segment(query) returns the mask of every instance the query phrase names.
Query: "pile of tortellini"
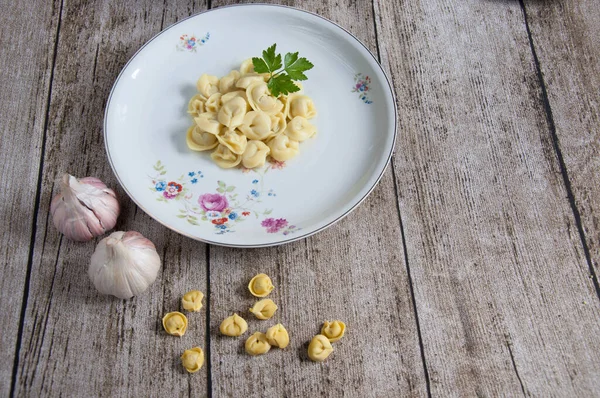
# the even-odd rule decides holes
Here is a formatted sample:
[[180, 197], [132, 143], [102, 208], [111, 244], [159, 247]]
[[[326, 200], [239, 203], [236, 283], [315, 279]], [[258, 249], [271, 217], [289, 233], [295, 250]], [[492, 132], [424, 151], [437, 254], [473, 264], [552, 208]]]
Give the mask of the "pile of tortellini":
[[255, 74], [252, 60], [248, 59], [242, 63], [240, 70], [233, 70], [221, 79], [204, 73], [197, 82], [198, 93], [191, 98], [188, 105], [188, 112], [196, 123], [188, 129], [186, 141], [189, 148], [195, 151], [207, 151], [212, 150], [211, 157], [216, 164], [223, 168], [232, 168], [240, 165], [249, 169], [264, 166], [268, 156], [277, 161], [287, 161], [299, 153], [299, 143], [315, 135], [317, 129], [308, 120], [318, 115], [311, 97], [302, 94], [302, 87], [297, 83], [301, 91], [277, 97], [272, 96], [267, 86], [269, 74]]

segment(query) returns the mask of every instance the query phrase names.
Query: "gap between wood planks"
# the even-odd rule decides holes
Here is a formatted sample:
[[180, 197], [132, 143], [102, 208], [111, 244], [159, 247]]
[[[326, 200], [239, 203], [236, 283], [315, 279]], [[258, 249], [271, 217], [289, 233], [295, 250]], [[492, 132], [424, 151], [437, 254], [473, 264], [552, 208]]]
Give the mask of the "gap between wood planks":
[[206, 357], [207, 387], [207, 395], [209, 398], [212, 397], [212, 379], [211, 346], [210, 325], [211, 327], [210, 318], [210, 299], [211, 295], [210, 282], [210, 245], [207, 243], [205, 252], [206, 254], [206, 301], [205, 332], [205, 349]]
[[529, 25], [526, 7], [523, 0], [519, 0], [522, 9], [525, 26], [535, 66], [538, 79], [542, 94], [542, 102], [546, 116], [548, 127], [551, 135], [553, 147], [555, 151], [558, 161], [569, 203], [572, 210], [579, 235], [588, 267], [597, 296], [600, 301], [600, 287], [595, 270], [592, 263], [591, 257], [584, 230], [582, 225], [580, 213], [576, 203], [566, 165], [561, 151], [559, 139], [556, 132], [556, 129], [551, 107], [547, 93], [546, 86], [533, 40], [532, 34]]
[[23, 295], [16, 342], [9, 396], [14, 397], [16, 382], [18, 371], [20, 351], [24, 326], [24, 321], [26, 314], [33, 263], [33, 258], [37, 233], [37, 224], [41, 195], [43, 175], [43, 170], [45, 154], [48, 123], [51, 99], [52, 97], [52, 88], [57, 55], [64, 0], [61, 0], [59, 8], [57, 27], [55, 32], [55, 36], [48, 90], [43, 129], [36, 193], [34, 203], [34, 210], [32, 220], [32, 228], [25, 280], [25, 285], [23, 291]]
[[[399, 191], [394, 164], [394, 157], [393, 155], [388, 166], [391, 170], [393, 178], [394, 193], [396, 198], [396, 206], [398, 217], [399, 227], [401, 234], [401, 240], [403, 249], [405, 265], [408, 279], [411, 298], [418, 338], [420, 354], [422, 360], [426, 386], [427, 396], [431, 398], [430, 378], [425, 355], [425, 351], [423, 341], [413, 285], [413, 279], [410, 270], [406, 240], [404, 226], [401, 213], [399, 198]], [[379, 64], [381, 65], [381, 59], [378, 32], [378, 26], [375, 7], [375, 1], [372, 0], [372, 9], [374, 29], [375, 41], [377, 52], [376, 57]], [[394, 87], [393, 82], [393, 78], [390, 72], [388, 78], [392, 80], [392, 87]], [[397, 104], [393, 104], [395, 105], [397, 110]], [[398, 134], [398, 130], [394, 133]]]
[[[41, 192], [49, 113], [52, 94], [52, 90], [63, 10], [63, 2], [61, 0], [58, 15], [58, 19], [54, 44], [45, 115], [41, 154], [38, 173], [37, 188], [35, 199], [35, 207], [32, 219], [32, 229], [23, 296], [15, 352], [10, 391], [10, 396], [14, 397], [16, 378], [18, 372], [20, 349], [28, 300], [35, 242], [37, 233], [37, 222]], [[553, 145], [559, 164], [567, 195], [575, 220], [597, 296], [600, 300], [600, 287], [592, 263], [590, 254], [582, 224], [579, 210], [575, 201], [567, 169], [563, 157], [544, 80], [535, 48], [528, 21], [527, 12], [524, 1], [520, 0], [526, 29], [542, 94], [542, 100]], [[413, 280], [411, 276], [406, 243], [404, 227], [400, 210], [399, 191], [393, 165], [395, 160], [392, 158], [391, 162], [400, 228], [411, 295], [414, 310], [420, 349], [424, 368], [428, 396], [431, 396], [429, 375], [428, 373], [413, 286]], [[210, 286], [210, 245], [206, 246], [206, 259], [207, 263], [206, 276], [207, 283], [206, 290], [207, 303], [206, 324], [207, 383], [207, 396], [212, 397], [211, 363], [210, 308], [211, 293]], [[378, 61], [381, 62], [375, 10], [373, 10], [374, 27]], [[207, 0], [208, 10], [212, 9], [211, 0]]]
[[[212, 368], [211, 345], [211, 327], [210, 318], [211, 296], [210, 281], [211, 283], [210, 274], [210, 244], [206, 244], [206, 298], [207, 296], [206, 305], [206, 319], [205, 323], [206, 327], [205, 334], [205, 345], [207, 369], [207, 380], [206, 389], [208, 398], [212, 398], [213, 394], [212, 387]], [[212, 0], [207, 0], [207, 11], [212, 10]]]

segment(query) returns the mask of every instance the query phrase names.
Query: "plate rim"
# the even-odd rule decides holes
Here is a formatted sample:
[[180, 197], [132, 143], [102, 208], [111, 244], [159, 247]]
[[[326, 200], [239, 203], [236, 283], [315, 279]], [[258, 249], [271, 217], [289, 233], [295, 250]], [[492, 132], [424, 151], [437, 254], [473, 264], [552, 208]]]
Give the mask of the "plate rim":
[[[278, 246], [310, 237], [332, 226], [346, 217], [365, 201], [379, 183], [388, 168], [395, 150], [398, 131], [398, 116], [395, 91], [386, 72], [376, 57], [362, 41], [344, 27], [329, 19], [314, 12], [280, 4], [252, 3], [250, 4], [234, 4], [213, 8], [196, 13], [180, 20], [170, 25], [154, 35], [147, 41], [133, 54], [122, 68], [113, 84], [106, 103], [103, 124], [103, 136], [105, 149], [110, 166], [117, 180], [130, 199], [142, 210], [158, 223], [175, 232], [191, 239], [212, 245], [237, 248], [256, 248]], [[319, 228], [301, 235], [296, 235], [288, 239], [269, 243], [251, 244], [234, 244], [214, 241], [194, 236], [169, 225], [155, 217], [135, 198], [123, 183], [116, 170], [108, 147], [107, 132], [108, 113], [113, 95], [117, 85], [129, 65], [143, 49], [162, 34], [183, 22], [196, 16], [226, 8], [241, 7], [254, 7], [261, 6], [284, 8], [308, 14], [319, 18], [337, 27], [346, 33], [362, 46], [373, 59], [385, 78], [392, 97], [392, 104], [394, 108], [394, 128], [391, 148], [384, 165], [380, 173], [364, 195], [348, 210], [327, 224]]]

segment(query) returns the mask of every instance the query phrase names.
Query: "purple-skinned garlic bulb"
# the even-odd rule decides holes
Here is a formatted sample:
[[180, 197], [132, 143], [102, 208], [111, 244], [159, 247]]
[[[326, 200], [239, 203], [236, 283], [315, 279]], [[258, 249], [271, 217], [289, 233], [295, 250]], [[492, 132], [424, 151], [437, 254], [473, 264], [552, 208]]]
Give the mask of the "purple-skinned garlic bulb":
[[88, 241], [107, 232], [115, 226], [120, 211], [120, 207], [115, 192], [98, 179], [93, 177], [87, 177], [80, 179], [64, 173], [60, 182], [61, 191], [52, 201], [50, 209], [55, 227], [69, 239], [77, 241]]
[[124, 232], [118, 231], [103, 239], [99, 242], [91, 258], [88, 273], [91, 280], [100, 293], [113, 295], [122, 299], [128, 299], [141, 293], [147, 289], [149, 285], [153, 283], [156, 278], [161, 265], [160, 258], [153, 243], [138, 232], [132, 231]]

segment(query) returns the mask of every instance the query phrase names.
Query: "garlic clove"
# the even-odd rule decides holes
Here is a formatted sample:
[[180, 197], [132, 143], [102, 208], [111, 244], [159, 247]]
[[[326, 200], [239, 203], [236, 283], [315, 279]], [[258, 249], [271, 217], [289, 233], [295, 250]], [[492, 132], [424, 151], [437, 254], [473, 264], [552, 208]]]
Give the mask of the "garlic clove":
[[115, 226], [120, 208], [115, 192], [98, 179], [93, 177], [87, 177], [80, 179], [65, 173], [60, 180], [61, 192], [53, 198], [50, 209], [55, 227], [68, 238], [77, 241], [88, 241], [107, 232]]
[[125, 232], [118, 231], [101, 240], [91, 258], [88, 274], [92, 282], [100, 293], [112, 295], [122, 299], [127, 299], [140, 294], [147, 289], [149, 285], [153, 283], [157, 276], [161, 263], [160, 258], [153, 243], [138, 232], [132, 231]]

